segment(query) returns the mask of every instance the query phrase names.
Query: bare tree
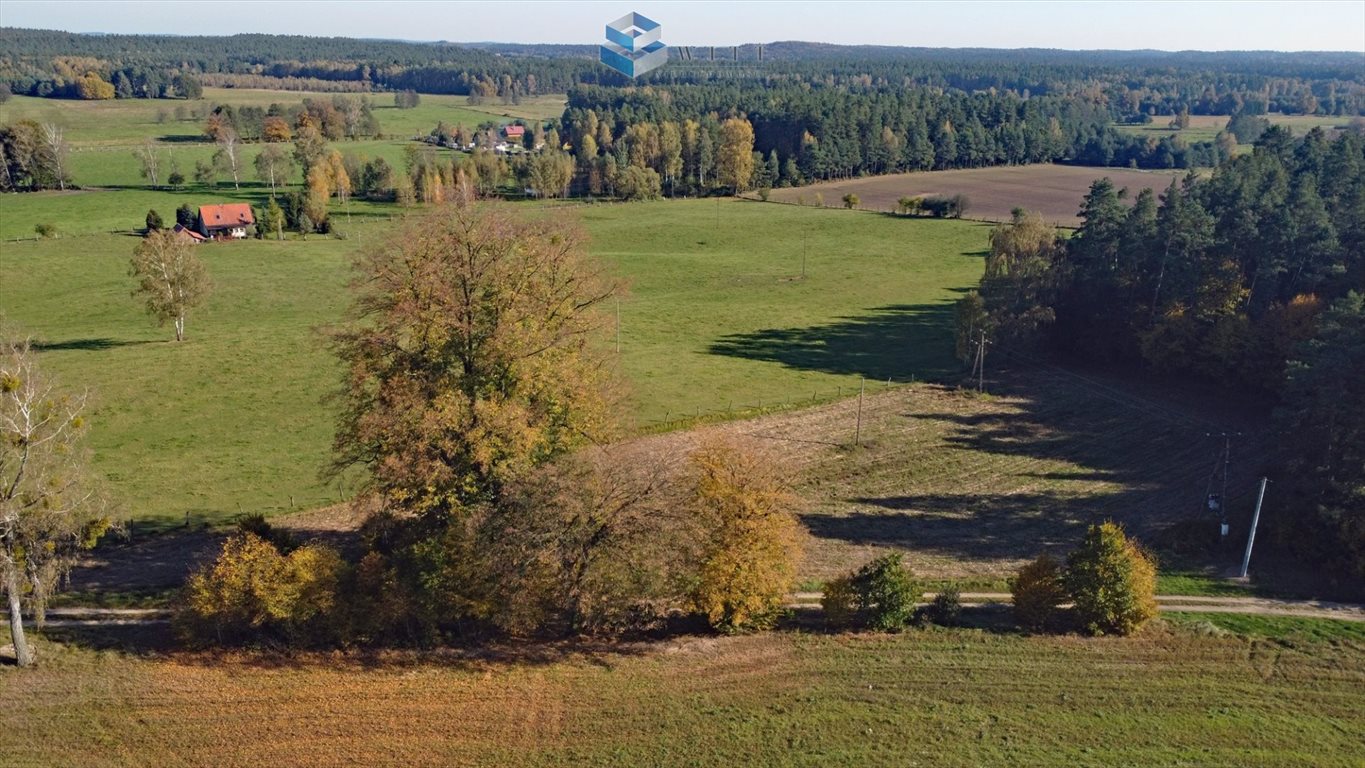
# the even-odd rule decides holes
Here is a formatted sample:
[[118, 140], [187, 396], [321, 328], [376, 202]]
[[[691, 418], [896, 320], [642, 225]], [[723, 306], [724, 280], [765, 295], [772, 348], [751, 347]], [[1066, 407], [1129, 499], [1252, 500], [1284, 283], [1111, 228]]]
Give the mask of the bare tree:
[[132, 295], [144, 298], [147, 312], [164, 325], [168, 320], [173, 322], [177, 342], [185, 340], [186, 314], [207, 296], [210, 289], [206, 268], [194, 252], [197, 245], [167, 230], [150, 234], [139, 243], [132, 258], [130, 274], [140, 282]]
[[60, 126], [50, 123], [42, 124], [43, 138], [52, 158], [53, 167], [60, 189], [64, 191], [65, 187], [66, 168], [65, 163], [68, 152], [68, 147], [64, 139], [64, 133]]
[[229, 127], [224, 126], [216, 132], [216, 141], [219, 147], [214, 157], [215, 161], [220, 162], [232, 175], [235, 189], [240, 189], [239, 182], [239, 140], [236, 132]]
[[133, 152], [134, 157], [138, 160], [141, 166], [140, 171], [142, 177], [148, 179], [153, 188], [158, 186], [160, 158], [151, 139], [147, 139], [145, 143]]
[[268, 144], [259, 152], [254, 161], [256, 175], [259, 180], [269, 183], [273, 197], [278, 183], [283, 183], [295, 169], [294, 161], [290, 154], [280, 146], [276, 144]]
[[7, 337], [0, 341], [0, 574], [8, 600], [11, 635], [19, 667], [32, 664], [32, 655], [24, 635], [22, 609], [31, 608], [37, 625], [42, 627], [46, 602], [81, 550], [90, 548], [109, 525], [102, 515], [105, 506], [87, 469], [86, 454], [79, 449], [84, 428], [85, 397], [64, 395], [39, 371], [28, 341]]

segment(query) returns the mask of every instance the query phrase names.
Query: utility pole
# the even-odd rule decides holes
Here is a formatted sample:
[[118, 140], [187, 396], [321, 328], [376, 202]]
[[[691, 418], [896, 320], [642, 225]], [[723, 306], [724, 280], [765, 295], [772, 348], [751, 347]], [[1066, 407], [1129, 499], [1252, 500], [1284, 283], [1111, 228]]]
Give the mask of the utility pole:
[[977, 376], [978, 380], [978, 393], [984, 393], [984, 351], [987, 344], [986, 335], [983, 328], [979, 333], [979, 339], [977, 343], [977, 354], [974, 368], [974, 372]]
[[1264, 476], [1261, 480], [1246, 547], [1240, 571], [1239, 578], [1247, 578], [1249, 563], [1262, 504], [1263, 499], [1268, 479]]
[[857, 409], [857, 417], [855, 431], [855, 447], [860, 446], [861, 424], [861, 417], [865, 387], [865, 377], [860, 379], [860, 390]]

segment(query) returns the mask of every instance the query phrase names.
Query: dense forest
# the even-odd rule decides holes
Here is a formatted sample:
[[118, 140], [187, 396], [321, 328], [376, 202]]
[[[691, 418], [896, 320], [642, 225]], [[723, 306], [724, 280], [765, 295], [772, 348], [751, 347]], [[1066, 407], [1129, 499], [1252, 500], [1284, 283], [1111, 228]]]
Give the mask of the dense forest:
[[1365, 585], [1365, 255], [1365, 136], [1351, 132], [1332, 142], [1318, 129], [1296, 141], [1281, 127], [1264, 131], [1252, 153], [1223, 163], [1207, 180], [1192, 176], [1162, 192], [1117, 190], [1106, 180], [1097, 181], [1083, 202], [1081, 226], [1069, 241], [1024, 211], [996, 230], [980, 291], [959, 304], [959, 349], [964, 352], [982, 331], [1006, 354], [1050, 353], [1089, 362], [1159, 371], [1276, 406], [1283, 449], [1275, 477], [1291, 507], [1269, 524], [1282, 546], [1332, 567], [1344, 584]]
[[[1283, 112], [1349, 116], [1365, 113], [1365, 57], [1355, 53], [1095, 51], [946, 49], [780, 42], [761, 46], [749, 45], [723, 49], [693, 48], [687, 61], [677, 48], [670, 64], [640, 79], [644, 85], [708, 84], [724, 80], [762, 87], [802, 84], [829, 87], [912, 87], [965, 92], [1010, 92], [1024, 97], [1049, 95], [1079, 98], [1108, 109], [1115, 120], [1161, 115]], [[559, 93], [577, 84], [626, 85], [628, 79], [596, 63], [595, 46], [430, 43], [250, 34], [227, 36], [97, 35], [0, 28], [0, 78], [17, 94], [75, 96], [72, 81], [92, 71], [117, 88], [120, 72], [129, 82], [132, 95], [158, 97], [178, 93], [158, 86], [177, 75], [214, 75], [216, 82], [229, 83], [231, 75], [341, 82], [374, 89], [469, 94], [490, 83], [528, 93]]]
[[[1365, 57], [1352, 53], [1210, 53], [1022, 51], [836, 46], [790, 42], [727, 49], [716, 59], [711, 48], [676, 49], [671, 64], [634, 82], [596, 63], [592, 46], [426, 43], [260, 35], [220, 37], [89, 35], [3, 28], [0, 32], [0, 89], [28, 95], [67, 98], [197, 98], [203, 85], [354, 91], [384, 90], [464, 94], [473, 100], [568, 92], [569, 106], [556, 132], [570, 139], [584, 186], [593, 192], [641, 188], [688, 192], [798, 184], [816, 180], [889, 172], [1047, 162], [1162, 169], [1216, 166], [1261, 131], [1224, 130], [1214, 141], [1187, 141], [1179, 133], [1157, 139], [1122, 132], [1114, 124], [1152, 122], [1156, 116], [1227, 115], [1245, 122], [1268, 112], [1355, 116], [1365, 113]], [[722, 124], [733, 117], [751, 124], [754, 173], [727, 185], [716, 167]], [[591, 125], [592, 143], [581, 141]]]
[[[1230, 155], [1235, 142], [1188, 142], [1176, 136], [1151, 141], [1115, 130], [1107, 109], [1093, 102], [1061, 96], [1023, 97], [1009, 92], [972, 94], [923, 88], [862, 87], [847, 88], [720, 83], [709, 85], [626, 88], [584, 86], [572, 89], [560, 133], [575, 137], [573, 145], [581, 151], [582, 126], [590, 121], [598, 124], [597, 150], [608, 150], [637, 126], [698, 122], [714, 135], [721, 120], [742, 116], [753, 126], [754, 148], [774, 171], [753, 181], [752, 186], [794, 185], [815, 180], [904, 171], [961, 168], [1039, 162], [1071, 162], [1151, 168], [1211, 167]], [[707, 188], [705, 168], [682, 175], [696, 187]]]

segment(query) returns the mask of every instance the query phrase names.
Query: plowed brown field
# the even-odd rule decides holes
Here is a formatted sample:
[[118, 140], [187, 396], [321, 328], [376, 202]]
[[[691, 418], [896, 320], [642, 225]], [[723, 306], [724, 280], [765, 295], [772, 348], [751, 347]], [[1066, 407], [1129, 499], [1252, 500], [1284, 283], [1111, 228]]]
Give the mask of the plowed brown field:
[[772, 190], [770, 199], [787, 203], [817, 204], [817, 194], [826, 206], [841, 207], [844, 194], [852, 193], [858, 196], [863, 209], [894, 212], [900, 197], [965, 194], [970, 200], [967, 218], [996, 221], [1008, 220], [1014, 208], [1021, 207], [1041, 213], [1047, 221], [1060, 226], [1073, 227], [1079, 224], [1077, 213], [1082, 199], [1093, 181], [1108, 176], [1118, 188], [1127, 187], [1134, 193], [1148, 186], [1159, 192], [1185, 171], [1144, 171], [1128, 169], [1039, 164], [1033, 165], [896, 174], [822, 183], [796, 188]]

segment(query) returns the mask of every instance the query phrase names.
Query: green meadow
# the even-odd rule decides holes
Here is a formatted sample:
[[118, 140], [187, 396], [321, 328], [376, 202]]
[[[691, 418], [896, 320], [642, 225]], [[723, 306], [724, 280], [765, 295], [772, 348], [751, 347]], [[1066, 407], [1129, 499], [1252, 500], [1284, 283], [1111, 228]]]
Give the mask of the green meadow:
[[[267, 107], [273, 103], [300, 104], [306, 98], [331, 100], [335, 94], [247, 89], [206, 88], [200, 101], [132, 99], [100, 101], [84, 101], [15, 96], [0, 106], [0, 124], [29, 119], [58, 125], [65, 129], [67, 141], [80, 148], [137, 144], [149, 138], [164, 143], [180, 144], [202, 138], [202, 120], [190, 117], [195, 109], [206, 111], [216, 104]], [[561, 94], [526, 98], [521, 105], [486, 104], [470, 106], [465, 96], [424, 94], [418, 107], [400, 110], [394, 106], [392, 93], [341, 94], [348, 98], [370, 98], [384, 134], [398, 139], [428, 133], [441, 121], [473, 127], [484, 122], [504, 123], [516, 119], [555, 120], [562, 114], [566, 98]], [[176, 116], [178, 106], [187, 113], [183, 120]]]
[[[215, 287], [209, 302], [190, 317], [187, 342], [175, 344], [168, 329], [154, 326], [131, 296], [126, 264], [138, 238], [129, 234], [68, 234], [57, 239], [0, 243], [0, 312], [41, 344], [43, 364], [69, 388], [88, 388], [94, 403], [91, 442], [96, 466], [108, 479], [125, 517], [170, 523], [185, 517], [218, 521], [246, 510], [272, 513], [325, 504], [348, 492], [318, 479], [329, 453], [334, 411], [321, 399], [338, 381], [337, 367], [314, 329], [339, 319], [347, 303], [348, 264], [357, 249], [390, 235], [393, 206], [353, 205], [351, 225], [339, 206], [332, 215], [347, 239], [324, 237], [211, 244], [201, 249]], [[645, 429], [662, 420], [829, 399], [852, 392], [862, 378], [937, 377], [952, 369], [950, 301], [979, 278], [987, 227], [965, 222], [898, 219], [872, 213], [769, 205], [733, 199], [573, 206], [591, 237], [591, 248], [628, 287], [620, 306], [620, 368], [635, 397], [627, 426]], [[65, 228], [95, 231], [136, 226], [152, 205], [169, 217], [178, 201], [209, 202], [204, 196], [135, 190], [14, 195], [1, 199], [6, 236], [25, 227], [11, 220], [45, 217]], [[214, 200], [235, 199], [220, 189]]]
[[[1191, 143], [1213, 141], [1219, 132], [1224, 130], [1229, 120], [1229, 116], [1191, 115], [1190, 126], [1182, 130], [1176, 130], [1169, 127], [1172, 117], [1168, 115], [1154, 116], [1152, 123], [1144, 125], [1127, 124], [1116, 127], [1123, 132], [1156, 140], [1171, 136], [1178, 136]], [[1327, 130], [1346, 127], [1350, 118], [1309, 115], [1288, 115], [1273, 113], [1264, 116], [1273, 125], [1287, 126], [1297, 135], [1302, 135], [1317, 126]]]

